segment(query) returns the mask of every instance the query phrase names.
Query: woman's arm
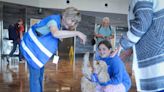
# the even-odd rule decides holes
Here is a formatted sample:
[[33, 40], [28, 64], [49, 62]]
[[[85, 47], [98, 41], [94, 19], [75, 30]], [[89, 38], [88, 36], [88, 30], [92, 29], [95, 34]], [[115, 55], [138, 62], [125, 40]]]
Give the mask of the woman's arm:
[[[123, 36], [120, 41], [121, 46], [125, 49], [129, 48], [131, 47], [141, 39], [148, 30], [152, 23], [153, 15], [153, 3], [147, 0], [138, 1], [140, 0], [138, 0], [135, 4], [134, 9], [133, 7], [133, 11], [134, 19], [133, 20], [129, 20], [130, 27], [129, 30], [126, 35]], [[135, 0], [132, 1], [135, 2]]]
[[50, 26], [50, 30], [53, 36], [57, 38], [68, 38], [76, 36], [78, 36], [83, 42], [84, 45], [86, 41], [86, 35], [78, 31], [72, 31], [64, 30], [66, 31], [62, 30], [59, 31], [57, 27], [55, 26]]
[[101, 34], [99, 34], [100, 29], [101, 25], [97, 25], [99, 26], [96, 26], [94, 33], [95, 37], [99, 38], [103, 38], [105, 37]]

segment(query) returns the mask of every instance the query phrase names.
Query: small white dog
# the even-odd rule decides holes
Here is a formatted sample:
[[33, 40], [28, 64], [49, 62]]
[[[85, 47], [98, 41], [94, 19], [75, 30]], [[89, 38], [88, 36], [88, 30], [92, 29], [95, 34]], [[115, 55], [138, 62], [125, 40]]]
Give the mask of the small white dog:
[[89, 52], [85, 53], [85, 54], [83, 58], [83, 64], [82, 69], [83, 77], [81, 79], [81, 92], [96, 92], [96, 85], [99, 85], [96, 83], [91, 81], [91, 75], [94, 73], [92, 72], [96, 73], [100, 82], [105, 82], [109, 81], [110, 77], [109, 79], [109, 75], [107, 69], [108, 68], [106, 63], [103, 61], [93, 61], [93, 69], [92, 67], [89, 60]]

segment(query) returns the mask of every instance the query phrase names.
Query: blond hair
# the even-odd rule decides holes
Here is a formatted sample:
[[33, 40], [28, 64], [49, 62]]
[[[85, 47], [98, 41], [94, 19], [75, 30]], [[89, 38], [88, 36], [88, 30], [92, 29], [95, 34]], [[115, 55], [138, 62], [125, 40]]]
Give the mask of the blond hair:
[[65, 11], [62, 12], [62, 16], [64, 19], [68, 19], [68, 18], [75, 22], [77, 25], [81, 20], [81, 14], [80, 13], [76, 8], [72, 7], [69, 7], [63, 10]]
[[109, 22], [110, 21], [109, 17], [105, 17], [101, 20], [104, 21], [108, 21]]

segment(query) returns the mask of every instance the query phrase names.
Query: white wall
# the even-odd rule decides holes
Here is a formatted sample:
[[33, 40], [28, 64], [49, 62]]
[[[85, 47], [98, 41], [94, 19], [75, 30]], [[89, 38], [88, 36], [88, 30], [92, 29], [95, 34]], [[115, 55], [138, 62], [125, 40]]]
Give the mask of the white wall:
[[[128, 10], [128, 1], [130, 0], [69, 0], [70, 2], [68, 5], [66, 2], [67, 0], [0, 0], [0, 1], [9, 2], [20, 4], [33, 6], [45, 8], [52, 8], [63, 9], [69, 6], [72, 6], [78, 8], [79, 10], [90, 11], [103, 12], [110, 13], [114, 13], [127, 14]], [[108, 7], [105, 7], [105, 3], [108, 3]]]

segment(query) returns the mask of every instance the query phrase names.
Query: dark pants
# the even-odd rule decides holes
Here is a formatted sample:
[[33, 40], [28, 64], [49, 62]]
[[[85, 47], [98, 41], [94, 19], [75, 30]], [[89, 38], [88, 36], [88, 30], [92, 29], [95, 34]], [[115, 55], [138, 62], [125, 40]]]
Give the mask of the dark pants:
[[[13, 41], [13, 47], [10, 53], [9, 54], [9, 55], [11, 58], [16, 50], [17, 46], [18, 45], [20, 44], [16, 41]], [[23, 58], [23, 54], [22, 56], [21, 52], [19, 48], [19, 60], [20, 62]]]

